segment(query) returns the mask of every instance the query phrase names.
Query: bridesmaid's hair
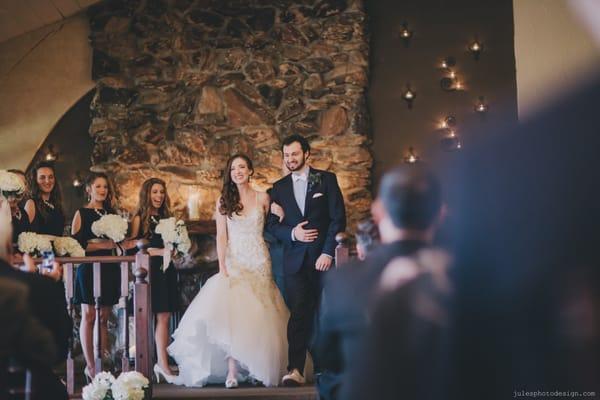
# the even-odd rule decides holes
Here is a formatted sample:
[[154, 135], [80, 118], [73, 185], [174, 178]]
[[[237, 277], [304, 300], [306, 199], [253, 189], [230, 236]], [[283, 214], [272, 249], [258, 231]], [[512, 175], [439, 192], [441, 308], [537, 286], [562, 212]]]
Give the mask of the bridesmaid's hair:
[[252, 172], [254, 171], [252, 162], [249, 157], [244, 154], [239, 153], [230, 157], [227, 162], [223, 177], [223, 185], [219, 202], [219, 206], [218, 211], [223, 215], [227, 215], [230, 219], [234, 213], [239, 214], [243, 210], [243, 206], [240, 201], [240, 195], [236, 185], [231, 178], [231, 167], [234, 160], [238, 159], [242, 159], [246, 162], [248, 169]]
[[47, 208], [44, 204], [42, 196], [42, 191], [37, 182], [37, 178], [38, 170], [42, 168], [47, 168], [52, 170], [55, 178], [54, 186], [50, 194], [49, 201], [60, 213], [63, 213], [61, 189], [56, 174], [54, 163], [47, 161], [40, 161], [30, 171], [28, 182], [30, 197], [34, 202], [38, 211], [43, 219], [48, 218], [48, 213]]
[[151, 211], [152, 207], [151, 196], [151, 190], [153, 185], [158, 184], [162, 186], [165, 191], [165, 196], [162, 204], [158, 211], [159, 217], [163, 218], [167, 218], [172, 216], [170, 209], [170, 199], [168, 195], [165, 181], [158, 178], [148, 178], [142, 185], [139, 194], [138, 208], [136, 214], [140, 219], [141, 224], [140, 235], [145, 237], [149, 232]]
[[114, 213], [115, 211], [114, 193], [114, 189], [111, 181], [108, 176], [104, 173], [100, 172], [92, 172], [86, 177], [85, 184], [86, 188], [90, 189], [96, 180], [102, 178], [107, 182], [108, 190], [107, 196], [103, 202], [103, 207], [106, 211], [110, 213]]

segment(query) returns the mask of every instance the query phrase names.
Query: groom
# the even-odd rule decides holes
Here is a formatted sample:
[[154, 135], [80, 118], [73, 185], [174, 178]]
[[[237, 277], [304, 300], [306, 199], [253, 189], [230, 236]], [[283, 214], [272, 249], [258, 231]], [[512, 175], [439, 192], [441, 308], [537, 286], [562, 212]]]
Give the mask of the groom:
[[315, 314], [320, 297], [322, 276], [332, 265], [336, 245], [335, 234], [345, 231], [346, 223], [345, 210], [342, 196], [335, 174], [309, 167], [307, 161], [310, 155], [310, 147], [308, 141], [301, 135], [295, 134], [283, 139], [282, 150], [284, 163], [291, 173], [274, 184], [271, 193], [271, 200], [281, 206], [286, 214], [281, 222], [277, 216], [270, 213], [266, 229], [284, 243], [284, 285], [290, 313], [287, 330], [288, 346], [288, 374], [283, 377], [282, 382], [284, 386], [296, 386], [305, 382], [303, 375], [307, 349], [311, 339]]

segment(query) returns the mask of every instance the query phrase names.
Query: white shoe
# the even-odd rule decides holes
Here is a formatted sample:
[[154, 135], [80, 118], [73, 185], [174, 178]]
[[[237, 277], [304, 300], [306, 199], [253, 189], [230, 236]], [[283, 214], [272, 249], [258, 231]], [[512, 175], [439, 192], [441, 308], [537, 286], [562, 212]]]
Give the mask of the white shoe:
[[299, 369], [294, 369], [282, 378], [282, 382], [283, 386], [292, 387], [298, 386], [303, 384], [305, 383], [305, 379], [302, 375], [298, 370]]
[[233, 388], [237, 388], [239, 385], [237, 379], [233, 378], [229, 378], [231, 379], [227, 379], [225, 383], [225, 387], [229, 389]]
[[176, 380], [177, 376], [169, 374], [162, 369], [158, 364], [155, 364], [153, 370], [155, 374], [157, 383], [160, 383], [160, 376], [162, 375], [163, 379], [168, 383], [172, 383]]

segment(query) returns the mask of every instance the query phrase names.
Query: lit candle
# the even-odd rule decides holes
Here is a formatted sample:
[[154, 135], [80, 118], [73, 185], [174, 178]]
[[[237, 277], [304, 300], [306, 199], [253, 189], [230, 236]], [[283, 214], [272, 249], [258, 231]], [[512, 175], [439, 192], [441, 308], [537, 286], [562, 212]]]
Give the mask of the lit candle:
[[190, 220], [199, 220], [200, 216], [199, 203], [200, 198], [199, 193], [190, 191], [190, 193], [188, 197], [187, 205], [188, 211], [188, 216]]

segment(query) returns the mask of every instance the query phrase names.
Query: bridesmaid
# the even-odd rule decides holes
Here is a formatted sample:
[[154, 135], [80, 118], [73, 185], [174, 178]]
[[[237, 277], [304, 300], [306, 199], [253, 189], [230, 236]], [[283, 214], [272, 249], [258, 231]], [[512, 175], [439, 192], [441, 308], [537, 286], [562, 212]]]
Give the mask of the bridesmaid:
[[25, 210], [29, 218], [32, 231], [41, 234], [47, 234], [57, 236], [63, 236], [65, 221], [62, 205], [61, 191], [56, 177], [53, 163], [45, 161], [41, 161], [31, 170], [29, 180], [30, 192], [30, 198], [25, 204]]
[[[120, 294], [120, 270], [118, 264], [111, 263], [101, 265], [101, 303], [100, 321], [96, 321], [95, 314], [95, 300], [93, 294], [93, 264], [81, 264], [77, 270], [74, 298], [74, 304], [81, 304], [82, 314], [80, 329], [80, 339], [86, 363], [84, 372], [89, 380], [99, 371], [95, 371], [94, 354], [94, 343], [101, 339], [101, 347], [105, 353], [108, 349], [108, 333], [107, 324], [112, 305], [117, 304]], [[107, 175], [100, 173], [92, 173], [86, 180], [85, 186], [88, 197], [88, 204], [76, 211], [73, 219], [71, 231], [72, 236], [77, 239], [86, 252], [86, 256], [100, 256], [113, 255], [113, 250], [116, 246], [114, 242], [108, 240], [100, 243], [89, 243], [90, 239], [98, 238], [91, 230], [92, 224], [104, 215], [114, 213], [113, 197], [114, 193]], [[94, 324], [100, 323], [101, 333], [100, 338], [94, 336], [95, 331]]]
[[171, 217], [170, 201], [164, 180], [156, 178], [150, 178], [144, 182], [140, 190], [138, 208], [132, 222], [132, 238], [145, 238], [149, 240], [150, 268], [150, 275], [152, 303], [152, 309], [156, 316], [155, 336], [157, 360], [154, 370], [157, 376], [162, 375], [169, 383], [175, 377], [169, 367], [168, 362], [167, 348], [169, 341], [169, 320], [172, 312], [178, 311], [178, 291], [177, 274], [174, 266], [171, 262], [168, 268], [163, 272], [163, 255], [166, 250], [161, 235], [154, 232], [160, 219]]

